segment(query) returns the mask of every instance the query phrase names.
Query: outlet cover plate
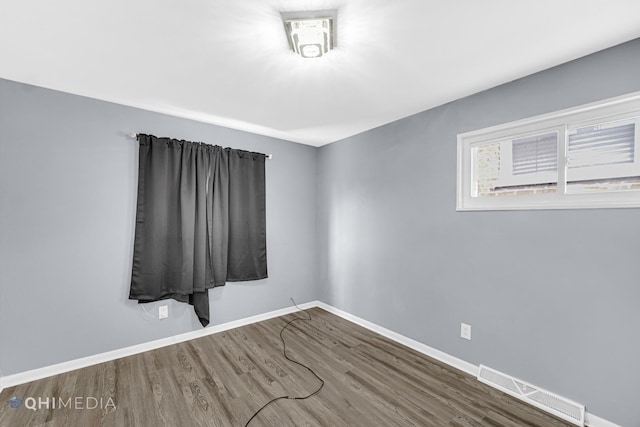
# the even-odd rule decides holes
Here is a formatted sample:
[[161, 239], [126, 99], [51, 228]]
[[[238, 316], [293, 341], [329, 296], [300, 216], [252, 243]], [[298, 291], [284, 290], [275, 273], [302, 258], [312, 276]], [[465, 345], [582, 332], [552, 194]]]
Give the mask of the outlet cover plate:
[[159, 306], [158, 311], [158, 315], [159, 319], [169, 318], [168, 307], [168, 305], [162, 305], [164, 306]]
[[471, 340], [471, 326], [467, 324], [463, 323], [461, 323], [461, 330], [460, 334], [461, 338], [468, 339], [466, 340]]

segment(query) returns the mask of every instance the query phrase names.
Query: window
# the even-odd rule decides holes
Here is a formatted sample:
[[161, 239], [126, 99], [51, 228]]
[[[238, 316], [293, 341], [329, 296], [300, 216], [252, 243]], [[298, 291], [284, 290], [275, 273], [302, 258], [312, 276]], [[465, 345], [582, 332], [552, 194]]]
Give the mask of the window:
[[458, 163], [457, 210], [541, 209], [617, 207], [640, 207], [640, 92], [633, 94], [494, 127], [458, 135]]

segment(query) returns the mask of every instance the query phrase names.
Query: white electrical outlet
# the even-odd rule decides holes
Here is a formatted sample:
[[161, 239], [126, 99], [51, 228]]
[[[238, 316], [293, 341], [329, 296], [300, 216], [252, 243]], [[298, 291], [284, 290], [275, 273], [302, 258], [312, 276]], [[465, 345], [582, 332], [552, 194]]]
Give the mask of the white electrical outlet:
[[159, 320], [160, 319], [168, 318], [169, 317], [168, 306], [169, 305], [162, 305], [164, 306], [159, 306], [158, 313]]
[[460, 334], [461, 338], [468, 339], [466, 340], [471, 340], [471, 326], [467, 324], [463, 323], [461, 323], [461, 330]]

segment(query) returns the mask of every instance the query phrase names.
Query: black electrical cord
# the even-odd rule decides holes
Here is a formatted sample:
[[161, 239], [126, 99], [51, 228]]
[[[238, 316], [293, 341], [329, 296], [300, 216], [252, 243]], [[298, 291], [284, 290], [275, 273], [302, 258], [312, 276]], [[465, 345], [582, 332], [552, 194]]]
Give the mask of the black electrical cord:
[[293, 396], [282, 396], [274, 398], [265, 404], [253, 414], [251, 418], [246, 422], [245, 427], [247, 427], [252, 420], [264, 409], [269, 405], [274, 402], [281, 399], [300, 400], [305, 400], [319, 393], [325, 384], [324, 380], [317, 375], [312, 369], [302, 363], [292, 359], [286, 354], [286, 343], [283, 337], [283, 333], [290, 324], [297, 321], [310, 321], [312, 318], [310, 314], [307, 310], [300, 309], [291, 297], [291, 300], [297, 309], [306, 313], [309, 318], [297, 317], [287, 322], [280, 332], [280, 338], [283, 344], [283, 356], [289, 361], [303, 367], [313, 374], [321, 383], [318, 389], [306, 396], [299, 397]]

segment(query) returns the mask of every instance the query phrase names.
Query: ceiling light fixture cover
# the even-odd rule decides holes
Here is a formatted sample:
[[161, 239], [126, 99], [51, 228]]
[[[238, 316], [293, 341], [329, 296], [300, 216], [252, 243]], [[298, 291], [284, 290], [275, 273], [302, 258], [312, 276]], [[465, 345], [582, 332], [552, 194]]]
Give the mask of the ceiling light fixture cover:
[[336, 26], [337, 10], [322, 10], [320, 11], [281, 12], [288, 41], [291, 49], [296, 53], [305, 58], [314, 58], [321, 57], [336, 46]]

